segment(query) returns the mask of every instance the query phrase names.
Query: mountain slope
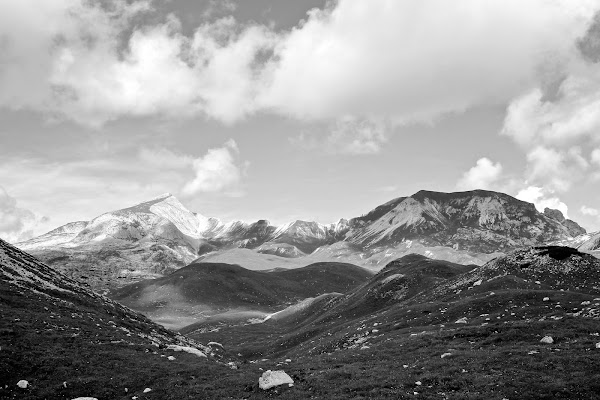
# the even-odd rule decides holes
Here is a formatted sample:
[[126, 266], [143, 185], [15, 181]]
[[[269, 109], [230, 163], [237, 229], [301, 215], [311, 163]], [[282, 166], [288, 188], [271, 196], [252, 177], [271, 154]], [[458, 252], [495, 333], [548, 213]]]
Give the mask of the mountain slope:
[[446, 246], [481, 253], [491, 253], [573, 237], [573, 233], [585, 230], [575, 228], [570, 220], [559, 221], [556, 217], [550, 217], [537, 211], [533, 204], [518, 200], [508, 195], [489, 191], [478, 190], [466, 192], [448, 193], [421, 191], [409, 197], [398, 198], [380, 206], [363, 216], [350, 220], [350, 230], [346, 237], [347, 241], [366, 247], [391, 246], [406, 240], [417, 241], [429, 246]]
[[[193, 362], [194, 366], [216, 364], [207, 358], [212, 350], [150, 321], [145, 317], [95, 293], [40, 262], [28, 254], [0, 240], [0, 319], [3, 323], [0, 332], [0, 397], [4, 399], [73, 398], [85, 395], [103, 398], [120, 398], [126, 386], [132, 396], [149, 386], [157, 388], [156, 373], [166, 374], [170, 367], [162, 356], [177, 354], [173, 349], [184, 349], [198, 354], [181, 357]], [[16, 382], [23, 379], [31, 385], [25, 389], [17, 387]], [[156, 372], [148, 373], [153, 367]]]
[[28, 251], [72, 278], [86, 282], [94, 289], [104, 293], [111, 288], [121, 286], [144, 279], [160, 277], [189, 264], [199, 256], [223, 250], [239, 248], [256, 248], [260, 252], [287, 258], [301, 257], [321, 246], [332, 243], [343, 237], [347, 223], [343, 220], [328, 227], [314, 222], [298, 221], [278, 227], [273, 226], [266, 220], [249, 223], [235, 221], [225, 224], [217, 219], [206, 217], [188, 210], [173, 195], [165, 194], [154, 199], [123, 209], [103, 214], [90, 221], [84, 221], [67, 224], [38, 237], [16, 244], [20, 248]]
[[596, 232], [596, 233], [591, 234], [589, 238], [578, 246], [578, 249], [582, 251], [600, 251], [600, 232]]
[[571, 248], [541, 246], [516, 251], [478, 267], [445, 264], [419, 256], [407, 256], [393, 262], [363, 285], [346, 295], [324, 296], [281, 313], [281, 318], [272, 318], [261, 324], [227, 327], [217, 331], [192, 331], [189, 336], [206, 340], [217, 340], [240, 354], [240, 358], [264, 369], [285, 365], [286, 371], [301, 377], [301, 384], [295, 385], [294, 398], [413, 398], [529, 398], [595, 399], [600, 388], [600, 357], [596, 355], [600, 342], [600, 260]]
[[228, 319], [238, 319], [245, 320], [258, 317], [262, 318], [270, 312], [306, 298], [332, 292], [345, 292], [366, 281], [372, 274], [366, 270], [350, 264], [330, 263], [320, 263], [297, 269], [268, 272], [252, 271], [236, 265], [213, 263], [194, 263], [162, 278], [147, 280], [126, 286], [111, 292], [111, 298], [148, 315], [154, 320], [171, 327], [179, 327], [217, 315], [226, 315]]
[[[122, 210], [106, 213], [88, 222], [71, 223], [18, 245], [72, 278], [83, 281], [102, 293], [141, 280], [164, 276], [200, 258], [206, 261], [238, 264], [250, 269], [267, 269], [283, 266], [296, 267], [322, 261], [347, 262], [377, 270], [393, 259], [411, 253], [419, 253], [431, 258], [444, 259], [452, 262], [481, 264], [516, 248], [552, 243], [567, 244], [585, 236], [583, 228], [564, 217], [560, 211], [547, 209], [541, 214], [530, 204], [501, 193], [479, 190], [470, 192], [448, 193], [422, 191], [408, 197], [398, 198], [376, 208], [364, 216], [328, 225], [299, 220], [277, 227], [264, 220], [251, 223], [236, 221], [225, 224], [214, 218], [208, 218], [188, 210], [174, 197], [168, 194]], [[250, 256], [238, 257], [246, 248], [245, 254]]]

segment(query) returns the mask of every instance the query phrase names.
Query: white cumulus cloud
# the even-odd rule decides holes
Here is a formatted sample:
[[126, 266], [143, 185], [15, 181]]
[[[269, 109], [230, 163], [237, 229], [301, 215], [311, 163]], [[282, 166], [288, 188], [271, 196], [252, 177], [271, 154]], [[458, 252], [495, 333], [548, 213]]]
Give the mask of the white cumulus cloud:
[[543, 212], [545, 208], [557, 209], [561, 211], [566, 218], [568, 218], [568, 206], [557, 197], [555, 196], [553, 192], [547, 190], [541, 187], [534, 186], [530, 186], [523, 189], [517, 193], [516, 198], [534, 204], [536, 208], [539, 212]]
[[495, 163], [484, 156], [477, 161], [476, 165], [463, 174], [462, 178], [457, 182], [457, 188], [462, 190], [485, 189], [498, 189], [498, 182], [502, 176], [503, 167], [499, 162]]
[[19, 207], [16, 199], [8, 194], [4, 188], [0, 185], [0, 238], [12, 243], [28, 239], [32, 237], [34, 228], [45, 218], [35, 214], [31, 211], [25, 208]]
[[597, 209], [583, 205], [582, 205], [580, 209], [580, 212], [585, 215], [594, 216], [600, 216], [600, 211]]
[[[595, 11], [600, 8], [596, 0], [563, 1], [545, 0], [462, 0], [459, 5], [443, 0], [402, 1], [388, 0], [340, 0], [321, 10], [312, 10], [304, 22], [287, 32], [277, 32], [269, 27], [251, 23], [241, 24], [229, 16], [203, 23], [189, 36], [184, 35], [179, 21], [172, 14], [158, 23], [150, 2], [115, 0], [92, 2], [81, 0], [16, 1], [0, 0], [0, 87], [0, 107], [32, 110], [94, 126], [126, 116], [158, 116], [168, 118], [203, 116], [231, 123], [257, 112], [272, 112], [302, 118], [333, 121], [347, 116], [387, 118], [396, 122], [431, 121], [443, 113], [462, 111], [474, 106], [503, 104], [531, 89], [557, 80], [571, 61], [575, 40], [582, 36]], [[563, 91], [566, 104], [578, 104], [569, 91], [595, 99], [593, 75], [570, 77]], [[377, 146], [377, 142], [360, 140], [354, 148], [361, 149]], [[595, 123], [592, 115], [588, 113], [589, 127]], [[539, 97], [532, 98], [534, 112]]]
[[197, 158], [192, 161], [192, 166], [195, 174], [194, 178], [186, 183], [182, 190], [182, 194], [189, 197], [204, 192], [217, 192], [237, 186], [240, 182], [243, 174], [245, 166], [241, 164], [237, 161], [239, 150], [235, 141], [231, 139], [225, 143], [223, 147], [210, 149], [204, 156]]

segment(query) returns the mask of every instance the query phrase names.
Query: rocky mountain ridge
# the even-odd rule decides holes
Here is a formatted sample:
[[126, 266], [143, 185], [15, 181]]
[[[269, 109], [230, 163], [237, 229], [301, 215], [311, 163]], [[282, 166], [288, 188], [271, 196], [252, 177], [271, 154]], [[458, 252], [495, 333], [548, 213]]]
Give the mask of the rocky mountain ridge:
[[451, 247], [475, 252], [486, 253], [545, 243], [554, 240], [572, 238], [586, 231], [571, 220], [566, 220], [559, 210], [548, 210], [551, 216], [538, 212], [534, 205], [517, 199], [502, 193], [480, 190], [466, 192], [446, 193], [426, 191], [420, 191], [411, 196], [398, 198], [376, 208], [363, 216], [350, 220], [350, 230], [346, 237], [349, 242], [366, 247], [389, 246], [408, 240], [416, 240], [424, 244]]
[[[311, 221], [294, 221], [278, 227], [263, 219], [250, 224], [239, 220], [228, 223], [190, 211], [173, 196], [167, 194], [131, 207], [103, 214], [90, 221], [70, 223], [38, 237], [16, 245], [70, 276], [85, 281], [95, 289], [104, 290], [143, 279], [161, 277], [198, 259], [208, 259], [238, 248], [246, 249], [282, 260], [281, 267], [285, 258], [298, 260], [298, 267], [318, 261], [348, 262], [376, 269], [380, 268], [391, 258], [414, 252], [430, 257], [457, 262], [481, 264], [499, 254], [516, 248], [560, 241], [570, 241], [586, 231], [573, 221], [565, 219], [560, 211], [547, 209], [544, 213], [538, 212], [533, 205], [501, 193], [478, 190], [469, 192], [447, 193], [421, 191], [411, 196], [397, 198], [374, 209], [363, 216], [326, 225]], [[234, 262], [227, 259], [218, 262]]]

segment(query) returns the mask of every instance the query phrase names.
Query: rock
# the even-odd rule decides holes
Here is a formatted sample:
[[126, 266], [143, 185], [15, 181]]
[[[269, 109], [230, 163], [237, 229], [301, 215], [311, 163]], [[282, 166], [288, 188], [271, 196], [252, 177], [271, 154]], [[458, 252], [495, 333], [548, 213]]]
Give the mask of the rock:
[[143, 393], [147, 393], [151, 391], [153, 389], [149, 388], [145, 388], [143, 391]]
[[550, 300], [549, 297], [545, 297], [544, 296], [543, 301], [549, 301]]
[[80, 397], [76, 398], [71, 400], [98, 400], [97, 398], [91, 397]]
[[478, 286], [482, 284], [483, 280], [482, 281], [481, 279], [473, 283], [473, 286]]
[[600, 349], [600, 342], [599, 342], [595, 344], [595, 347], [598, 349]]
[[169, 356], [166, 358], [170, 361], [172, 361], [176, 359], [174, 356]]
[[448, 353], [444, 353], [440, 356], [442, 359], [448, 357], [448, 356], [452, 356], [452, 353], [446, 352]]
[[554, 341], [552, 337], [550, 336], [544, 336], [540, 341], [541, 343], [550, 344], [554, 343]]
[[422, 382], [421, 381], [417, 381], [416, 380], [415, 385], [420, 386], [422, 385]]
[[27, 388], [29, 384], [27, 380], [20, 380], [19, 382], [18, 380], [17, 386], [20, 388], [25, 389]]
[[454, 322], [457, 324], [467, 324], [467, 318], [465, 317], [463, 317], [461, 318]]
[[585, 301], [581, 302], [581, 305], [589, 305], [592, 303], [589, 301]]
[[281, 370], [276, 371], [266, 370], [259, 379], [259, 387], [264, 390], [277, 386], [285, 384], [294, 384], [293, 380], [285, 371]]

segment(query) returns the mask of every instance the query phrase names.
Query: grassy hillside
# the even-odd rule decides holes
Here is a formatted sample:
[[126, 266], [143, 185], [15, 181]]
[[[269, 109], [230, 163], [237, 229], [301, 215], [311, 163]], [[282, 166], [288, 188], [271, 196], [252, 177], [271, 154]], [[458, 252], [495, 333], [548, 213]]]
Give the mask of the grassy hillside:
[[270, 272], [249, 270], [236, 265], [217, 263], [194, 263], [162, 278], [143, 281], [111, 292], [110, 297], [132, 308], [145, 313], [154, 319], [168, 326], [179, 327], [217, 315], [224, 319], [246, 320], [253, 317], [263, 318], [267, 314], [278, 310], [303, 299], [331, 292], [345, 292], [365, 282], [372, 274], [364, 269], [350, 264], [336, 263], [319, 263], [292, 270], [279, 270]]
[[[420, 257], [410, 257], [395, 261], [367, 283], [344, 296], [327, 298], [287, 318], [252, 325], [229, 327], [207, 331], [188, 332], [189, 337], [220, 341], [252, 369], [272, 369], [282, 362], [287, 372], [298, 377], [300, 382], [282, 398], [404, 398], [451, 399], [513, 398], [526, 399], [595, 399], [600, 390], [600, 289], [597, 284], [600, 271], [600, 260], [577, 252], [540, 248], [515, 253], [476, 269], [465, 266], [440, 265]], [[399, 280], [404, 283], [390, 287], [381, 283]], [[544, 336], [552, 336], [553, 343], [540, 342]], [[403, 278], [388, 279], [403, 272]], [[596, 288], [588, 286], [595, 281]], [[544, 282], [539, 275], [548, 277]]]

